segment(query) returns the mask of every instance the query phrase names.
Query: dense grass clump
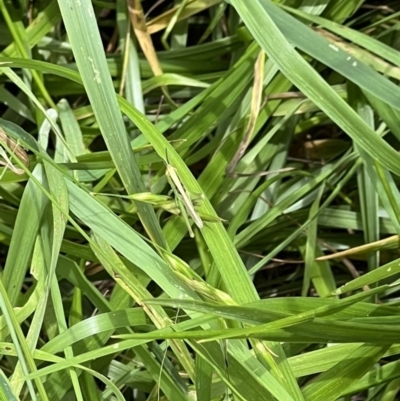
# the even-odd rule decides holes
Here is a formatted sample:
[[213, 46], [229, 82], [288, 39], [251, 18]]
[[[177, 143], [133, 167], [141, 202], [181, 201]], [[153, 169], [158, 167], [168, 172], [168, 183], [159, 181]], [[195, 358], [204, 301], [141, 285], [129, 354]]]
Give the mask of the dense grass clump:
[[0, 400], [83, 401], [273, 401], [392, 401], [400, 397], [400, 259], [399, 250], [400, 218], [400, 30], [400, 2], [351, 0], [226, 0], [40, 0], [0, 0], [0, 178], [1, 321]]

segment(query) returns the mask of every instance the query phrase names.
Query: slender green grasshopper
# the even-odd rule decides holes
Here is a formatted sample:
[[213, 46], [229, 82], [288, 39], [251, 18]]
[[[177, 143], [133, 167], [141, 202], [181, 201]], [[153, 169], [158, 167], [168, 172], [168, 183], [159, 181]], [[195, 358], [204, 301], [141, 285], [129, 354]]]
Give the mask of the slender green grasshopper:
[[166, 153], [166, 176], [171, 188], [175, 195], [175, 199], [187, 226], [189, 233], [190, 237], [194, 238], [194, 234], [188, 219], [188, 214], [192, 219], [193, 221], [200, 230], [204, 227], [204, 223], [196, 211], [191, 199], [189, 193], [184, 186], [178, 177], [176, 168], [171, 165], [168, 160], [168, 156]]
[[199, 229], [203, 229], [204, 225], [203, 220], [209, 222], [223, 222], [226, 221], [218, 217], [197, 212], [194, 205], [193, 201], [195, 202], [199, 199], [204, 199], [204, 194], [197, 194], [196, 198], [191, 198], [189, 192], [179, 178], [177, 173], [177, 169], [170, 164], [168, 159], [168, 155], [166, 152], [166, 176], [168, 181], [175, 196], [175, 201], [187, 226], [190, 235], [193, 239], [194, 234], [189, 221], [188, 214]]

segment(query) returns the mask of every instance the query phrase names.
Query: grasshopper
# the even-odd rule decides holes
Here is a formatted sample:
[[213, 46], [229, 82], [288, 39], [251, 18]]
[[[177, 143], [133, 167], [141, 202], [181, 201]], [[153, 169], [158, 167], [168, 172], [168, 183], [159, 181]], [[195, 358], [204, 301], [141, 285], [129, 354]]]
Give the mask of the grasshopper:
[[192, 219], [193, 221], [200, 230], [204, 227], [204, 223], [196, 211], [191, 199], [189, 193], [186, 189], [181, 181], [178, 176], [176, 168], [171, 165], [168, 160], [168, 156], [166, 153], [166, 176], [171, 188], [175, 195], [175, 199], [187, 226], [189, 233], [190, 237], [194, 238], [194, 234], [188, 219], [188, 214]]

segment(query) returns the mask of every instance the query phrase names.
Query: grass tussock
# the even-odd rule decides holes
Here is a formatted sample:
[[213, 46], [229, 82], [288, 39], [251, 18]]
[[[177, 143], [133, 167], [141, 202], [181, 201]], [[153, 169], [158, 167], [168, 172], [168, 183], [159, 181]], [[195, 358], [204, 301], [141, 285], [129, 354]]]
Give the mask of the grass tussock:
[[2, 255], [0, 289], [0, 400], [23, 401], [195, 401], [304, 401], [397, 400], [400, 393], [400, 310], [399, 306], [400, 164], [400, 43], [398, 2], [359, 1], [173, 0], [84, 0], [0, 1], [0, 250]]

